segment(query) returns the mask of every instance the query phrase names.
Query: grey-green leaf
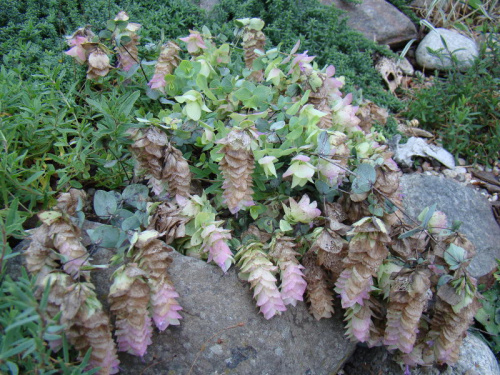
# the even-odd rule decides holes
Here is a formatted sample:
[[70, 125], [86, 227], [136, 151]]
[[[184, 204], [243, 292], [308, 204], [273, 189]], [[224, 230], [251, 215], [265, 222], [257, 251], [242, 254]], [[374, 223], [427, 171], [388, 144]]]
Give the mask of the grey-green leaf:
[[97, 190], [94, 196], [94, 209], [97, 215], [102, 218], [107, 218], [115, 213], [117, 209], [118, 202], [114, 193], [112, 192], [108, 192], [101, 190]]
[[458, 268], [461, 264], [461, 263], [465, 261], [467, 253], [466, 252], [462, 247], [457, 246], [453, 244], [451, 244], [448, 248], [444, 253], [444, 258], [446, 262], [450, 267], [451, 270], [454, 270]]

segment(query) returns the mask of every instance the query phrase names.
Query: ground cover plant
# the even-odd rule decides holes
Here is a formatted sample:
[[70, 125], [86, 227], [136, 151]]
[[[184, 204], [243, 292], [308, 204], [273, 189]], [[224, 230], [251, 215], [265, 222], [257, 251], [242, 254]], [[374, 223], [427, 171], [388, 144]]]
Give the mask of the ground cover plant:
[[[149, 187], [134, 183], [121, 192], [98, 190], [93, 196], [93, 212], [104, 225], [88, 232], [95, 250], [101, 247], [116, 249], [112, 264], [118, 266], [108, 296], [115, 322], [118, 350], [142, 356], [150, 343], [153, 322], [160, 331], [180, 321], [178, 296], [167, 275], [170, 248], [215, 263], [225, 272], [236, 263], [241, 277], [249, 282], [261, 313], [269, 319], [306, 298], [312, 314], [318, 319], [332, 317], [334, 295], [329, 285], [333, 284], [345, 311], [347, 335], [354, 340], [398, 350], [402, 363], [409, 365], [456, 362], [460, 343], [478, 307], [475, 280], [465, 271], [474, 249], [454, 225], [449, 230], [444, 214], [432, 207], [425, 209], [413, 226], [408, 224], [399, 210], [399, 170], [379, 133], [362, 131], [351, 96], [342, 91], [344, 84], [333, 66], [319, 67], [297, 42], [291, 50], [265, 49], [264, 21], [256, 18], [238, 19], [235, 41], [212, 34], [206, 27], [160, 45], [156, 64], [138, 64], [139, 24], [130, 22], [127, 13], [121, 12], [99, 34], [84, 26], [68, 38], [68, 54], [84, 67], [88, 79], [85, 89], [105, 97], [118, 86], [124, 99], [136, 95], [135, 101], [157, 101], [151, 112], [143, 112], [127, 130], [138, 176], [143, 176]], [[65, 326], [66, 337], [82, 357], [93, 347], [88, 363], [103, 373], [115, 373], [119, 367], [108, 319], [89, 282], [89, 273], [100, 270], [91, 264], [88, 251], [80, 242], [81, 226], [88, 213], [85, 192], [75, 189], [58, 197], [57, 206], [38, 215], [42, 223], [32, 234], [32, 242], [25, 255], [28, 268], [36, 277], [36, 285], [46, 291], [48, 319], [57, 319], [56, 311], [63, 310], [59, 319]], [[51, 346], [57, 350], [61, 343], [51, 336]], [[136, 90], [147, 83], [150, 89]]]

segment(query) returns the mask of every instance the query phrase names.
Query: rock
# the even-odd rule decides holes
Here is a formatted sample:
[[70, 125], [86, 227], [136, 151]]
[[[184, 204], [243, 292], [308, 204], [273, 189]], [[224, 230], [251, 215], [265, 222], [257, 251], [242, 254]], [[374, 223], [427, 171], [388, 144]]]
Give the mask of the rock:
[[[479, 54], [478, 47], [474, 40], [464, 36], [453, 30], [439, 28], [434, 31], [430, 31], [420, 43], [416, 51], [416, 58], [419, 65], [426, 69], [446, 70], [452, 68], [450, 56], [442, 42], [441, 37], [445, 40], [448, 50], [457, 58], [459, 69], [463, 71], [470, 67], [475, 59]], [[442, 54], [441, 58], [430, 54], [426, 48], [438, 51]]]
[[[331, 319], [316, 321], [308, 312], [303, 302], [268, 321], [258, 312], [248, 283], [239, 280], [234, 266], [225, 274], [216, 266], [173, 252], [173, 261], [169, 273], [179, 295], [178, 302], [183, 306], [181, 325], [170, 327], [164, 332], [155, 331], [152, 344], [143, 359], [126, 354], [120, 353], [121, 374], [189, 374], [193, 375], [218, 374], [336, 374], [354, 350], [356, 345], [345, 338], [341, 315]], [[109, 288], [112, 270], [93, 271], [93, 278], [99, 297], [105, 297]], [[99, 250], [93, 257], [93, 264], [106, 264], [112, 255], [111, 251]], [[16, 250], [24, 249], [29, 242], [24, 241]], [[19, 268], [21, 263], [19, 256], [15, 267]], [[10, 273], [16, 273], [11, 266]]]
[[[145, 375], [171, 372], [177, 374], [188, 373], [189, 368], [193, 366], [192, 374], [220, 374], [224, 373], [245, 374], [269, 374], [304, 373], [313, 374], [336, 373], [354, 350], [354, 345], [344, 338], [344, 331], [341, 318], [315, 321], [307, 311], [305, 304], [301, 303], [289, 309], [282, 315], [267, 321], [257, 311], [249, 286], [238, 279], [234, 267], [224, 276], [218, 267], [175, 253], [174, 261], [169, 271], [173, 282], [180, 296], [179, 301], [183, 308], [181, 325], [155, 335], [153, 343], [145, 357], [145, 363], [139, 358], [126, 355], [121, 355], [123, 374], [138, 374], [147, 366], [158, 361], [165, 361], [142, 373]], [[231, 328], [240, 323], [244, 323], [243, 327]]]
[[386, 44], [393, 45], [402, 43], [417, 37], [417, 31], [414, 25], [409, 18], [402, 13], [394, 6], [383, 0], [362, 0], [361, 4], [350, 3], [340, 0], [321, 0], [323, 4], [333, 4], [338, 8], [347, 12], [348, 21], [347, 22], [348, 26], [361, 32], [367, 38], [375, 41], [380, 44]]
[[401, 58], [403, 59], [398, 59], [396, 63], [397, 63], [397, 65], [401, 70], [403, 74], [409, 76], [413, 76], [415, 72], [414, 68], [410, 62], [406, 57]]
[[496, 258], [500, 258], [500, 227], [494, 219], [488, 200], [474, 189], [463, 185], [455, 181], [443, 177], [429, 176], [418, 174], [406, 174], [401, 177], [401, 187], [403, 195], [403, 207], [408, 214], [415, 218], [426, 207], [436, 203], [437, 209], [444, 212], [447, 216], [449, 225], [456, 219], [462, 222], [460, 229], [476, 247], [477, 254], [469, 266], [469, 270], [474, 277], [478, 278], [488, 273], [496, 267]]
[[494, 355], [486, 343], [476, 336], [470, 333], [464, 340], [460, 352], [460, 357], [456, 364], [453, 367], [453, 372], [449, 372], [450, 375], [467, 375], [476, 373], [483, 375], [500, 375], [500, 370], [499, 365]]
[[[498, 363], [493, 353], [483, 341], [473, 334], [468, 334], [464, 340], [461, 347], [459, 360], [452, 366], [447, 366], [438, 368], [438, 366], [413, 368], [411, 370], [411, 375], [500, 375]], [[345, 375], [376, 375], [380, 374], [389, 375], [405, 375], [404, 369], [392, 360], [392, 356], [385, 348], [381, 347], [371, 349], [359, 347], [353, 356], [346, 364], [344, 368]]]
[[397, 163], [403, 165], [401, 166], [409, 167], [413, 165], [412, 157], [417, 156], [426, 157], [430, 157], [438, 161], [448, 168], [453, 169], [455, 168], [454, 156], [441, 147], [432, 144], [428, 144], [424, 139], [416, 137], [410, 137], [406, 144], [399, 145], [400, 136], [395, 136], [395, 140], [390, 142], [394, 152], [395, 152], [394, 159]]
[[457, 177], [458, 173], [453, 169], [446, 169], [441, 172], [448, 178], [453, 179]]

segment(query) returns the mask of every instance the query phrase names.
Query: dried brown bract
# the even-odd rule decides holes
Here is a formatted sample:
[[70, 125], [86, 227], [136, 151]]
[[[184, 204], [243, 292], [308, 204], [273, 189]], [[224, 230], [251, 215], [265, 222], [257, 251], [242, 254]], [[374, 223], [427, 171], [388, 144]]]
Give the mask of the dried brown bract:
[[[263, 32], [252, 28], [248, 26], [244, 28], [242, 43], [244, 50], [244, 57], [245, 65], [248, 69], [253, 70], [253, 62], [257, 59], [259, 55], [254, 50], [259, 50], [264, 52], [264, 49], [266, 38]], [[251, 73], [252, 74], [246, 78], [252, 80], [259, 82], [263, 80], [264, 76], [264, 72], [261, 70], [256, 70]]]
[[427, 270], [418, 270], [414, 271], [407, 269], [399, 272], [396, 277], [392, 282], [387, 311], [387, 325], [384, 338], [384, 343], [390, 349], [396, 348], [405, 353], [410, 353], [413, 349], [417, 335], [419, 323], [423, 312], [427, 305], [427, 302], [430, 296], [430, 272]]
[[457, 312], [453, 311], [453, 306], [446, 302], [438, 296], [437, 301], [434, 307], [434, 315], [431, 322], [431, 330], [428, 337], [433, 340], [433, 351], [435, 356], [435, 360], [439, 363], [445, 363], [452, 364], [456, 362], [459, 356], [461, 343], [466, 334], [468, 327], [472, 325], [474, 316], [481, 305], [476, 296], [471, 303]]
[[191, 174], [188, 163], [179, 150], [174, 147], [170, 143], [165, 147], [164, 165], [162, 173], [162, 179], [167, 181], [169, 194], [173, 196], [179, 195], [185, 197], [189, 197], [190, 193], [191, 179]]
[[79, 206], [83, 207], [87, 197], [86, 193], [82, 190], [72, 188], [66, 193], [61, 193], [58, 198], [56, 207], [59, 211], [64, 212], [70, 216], [74, 216], [78, 210]]
[[334, 312], [333, 303], [333, 296], [332, 289], [329, 284], [327, 273], [317, 263], [317, 257], [313, 252], [309, 251], [302, 260], [302, 262], [305, 267], [304, 273], [307, 284], [306, 293], [307, 299], [310, 304], [309, 310], [316, 320], [320, 320], [322, 318], [331, 318]]
[[95, 79], [106, 76], [112, 68], [108, 55], [98, 46], [90, 52], [88, 58], [88, 62], [87, 79]]
[[165, 243], [170, 245], [174, 240], [185, 236], [185, 224], [189, 219], [181, 214], [182, 209], [174, 202], [164, 202], [158, 206], [151, 220], [149, 227], [150, 229], [154, 229], [164, 235]]
[[225, 137], [217, 142], [224, 145], [219, 152], [225, 154], [219, 164], [224, 180], [223, 186], [224, 192], [223, 194], [224, 202], [233, 214], [244, 208], [254, 204], [252, 197], [253, 192], [252, 188], [253, 180], [251, 175], [255, 167], [253, 153], [250, 147], [251, 146], [252, 138], [248, 132], [244, 130], [235, 128]]

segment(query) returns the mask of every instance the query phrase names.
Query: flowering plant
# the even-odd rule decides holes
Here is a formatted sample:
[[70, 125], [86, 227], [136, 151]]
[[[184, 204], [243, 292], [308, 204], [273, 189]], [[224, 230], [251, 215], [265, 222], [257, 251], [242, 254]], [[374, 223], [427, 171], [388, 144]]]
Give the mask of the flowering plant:
[[[320, 69], [306, 52], [297, 54], [300, 42], [288, 53], [275, 48], [265, 50], [264, 23], [258, 19], [238, 19], [235, 36], [242, 38], [243, 53], [226, 42], [219, 46], [207, 27], [179, 39], [188, 46], [185, 52], [175, 40], [162, 45], [156, 63], [143, 66], [150, 74], [148, 96], [165, 104], [157, 117], [138, 118], [138, 127], [129, 131], [131, 150], [137, 162], [136, 173], [146, 177], [155, 202], [136, 204], [141, 214], [121, 212], [114, 192], [96, 194], [101, 217], [112, 217], [121, 228], [114, 264], [123, 264], [116, 272], [109, 297], [112, 312], [117, 316], [117, 349], [142, 356], [151, 342], [152, 322], [161, 330], [172, 324], [179, 324], [181, 306], [174, 300], [178, 296], [166, 275], [171, 247], [184, 254], [213, 262], [226, 273], [235, 262], [243, 279], [249, 282], [262, 315], [268, 320], [305, 299], [315, 319], [332, 317], [333, 309], [332, 283], [345, 310], [347, 335], [354, 340], [399, 350], [402, 361], [408, 365], [455, 362], [458, 348], [478, 304], [475, 280], [466, 273], [474, 248], [454, 231], [441, 230], [447, 219], [433, 207], [422, 213], [418, 227], [411, 229], [400, 212], [399, 172], [381, 134], [360, 129], [352, 94], [342, 94], [343, 78], [336, 78], [333, 65]], [[138, 26], [129, 24], [127, 15], [120, 13], [100, 40], [87, 29], [74, 34], [67, 54], [88, 65], [88, 78], [99, 79], [112, 73], [104, 38], [115, 45], [118, 69], [128, 71], [126, 80], [132, 78], [131, 62], [120, 49], [138, 41]], [[44, 276], [58, 265], [48, 249], [53, 247], [64, 257], [78, 259], [86, 250], [75, 240], [76, 232], [63, 214], [72, 207], [63, 203], [55, 213], [41, 217], [44, 224], [34, 236], [37, 240], [28, 253], [29, 270]], [[75, 266], [62, 269], [73, 278], [79, 275], [85, 263], [75, 261]], [[114, 371], [115, 362], [112, 350], [106, 355], [96, 350], [110, 370]], [[114, 229], [90, 233], [98, 245]], [[137, 187], [124, 190], [123, 197], [144, 195], [144, 189]], [[428, 310], [430, 298], [436, 301], [431, 315]], [[140, 63], [134, 52], [128, 55]], [[430, 319], [430, 325], [419, 324]]]

